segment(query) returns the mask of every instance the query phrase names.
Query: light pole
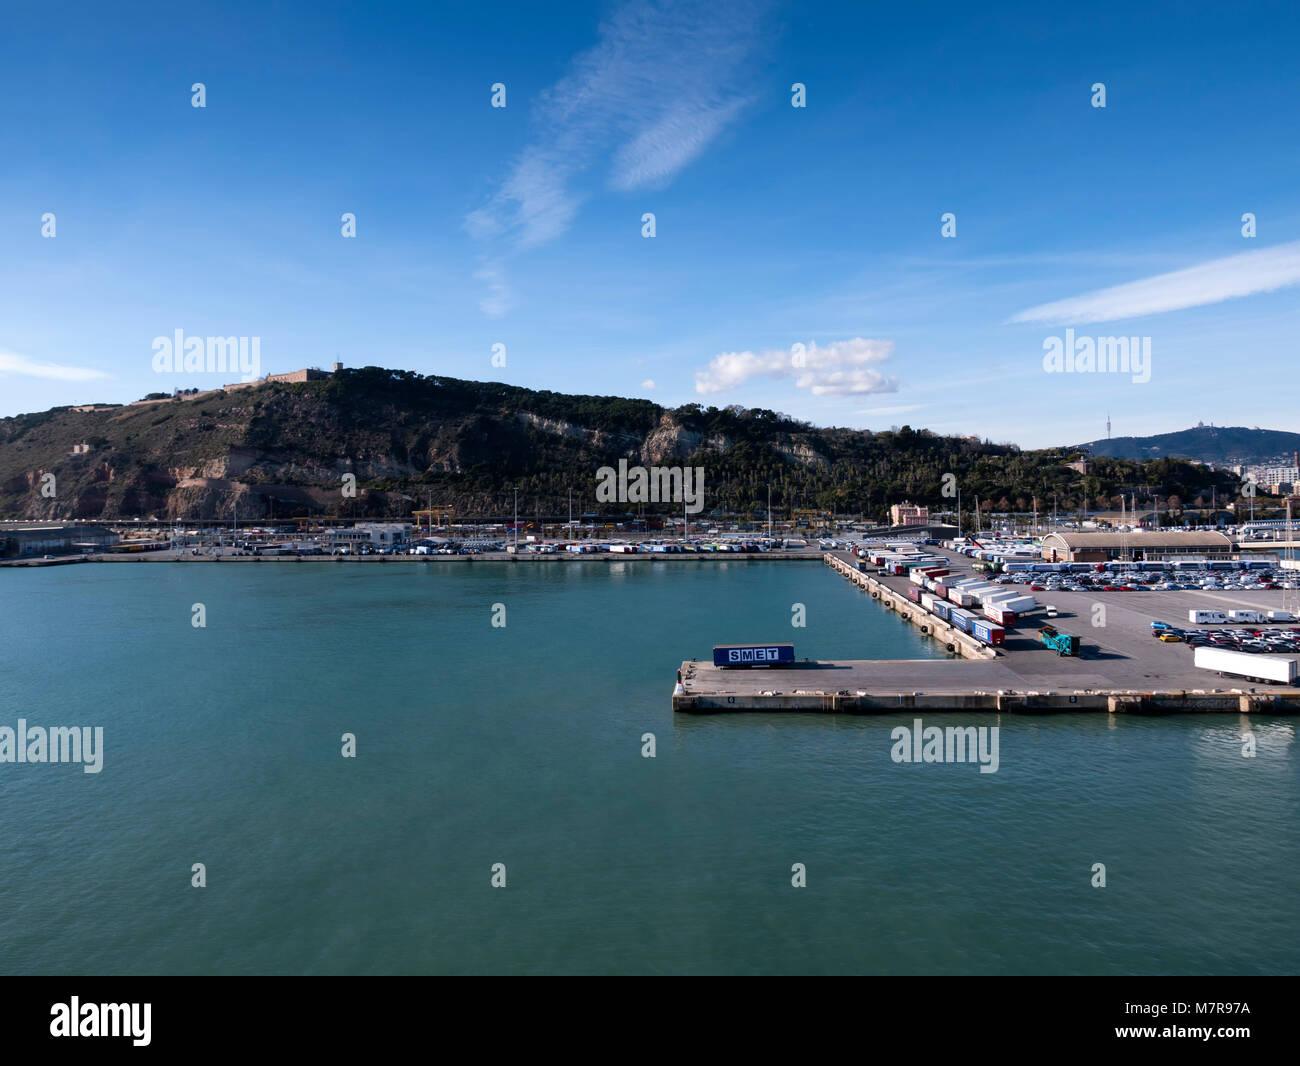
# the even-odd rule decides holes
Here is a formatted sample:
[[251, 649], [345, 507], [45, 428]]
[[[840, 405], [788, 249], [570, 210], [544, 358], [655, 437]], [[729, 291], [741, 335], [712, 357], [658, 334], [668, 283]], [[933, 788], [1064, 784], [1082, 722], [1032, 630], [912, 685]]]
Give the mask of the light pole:
[[516, 555], [517, 554], [518, 540], [518, 490], [516, 486], [514, 490], [514, 513], [513, 532], [514, 530], [513, 543]]

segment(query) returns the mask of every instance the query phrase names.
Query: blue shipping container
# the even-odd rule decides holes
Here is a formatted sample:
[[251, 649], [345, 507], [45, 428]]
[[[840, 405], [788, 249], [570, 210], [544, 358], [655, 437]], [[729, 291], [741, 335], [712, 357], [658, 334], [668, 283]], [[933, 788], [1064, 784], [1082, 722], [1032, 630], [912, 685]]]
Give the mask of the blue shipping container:
[[973, 617], [969, 612], [959, 608], [952, 608], [950, 615], [950, 619], [953, 625], [962, 631], [967, 633], [971, 632]]
[[749, 667], [787, 665], [795, 663], [794, 644], [777, 644], [757, 645], [718, 645], [713, 648], [714, 665], [718, 667]]
[[946, 621], [950, 619], [950, 605], [941, 600], [935, 600], [932, 606], [932, 612], [938, 617]]

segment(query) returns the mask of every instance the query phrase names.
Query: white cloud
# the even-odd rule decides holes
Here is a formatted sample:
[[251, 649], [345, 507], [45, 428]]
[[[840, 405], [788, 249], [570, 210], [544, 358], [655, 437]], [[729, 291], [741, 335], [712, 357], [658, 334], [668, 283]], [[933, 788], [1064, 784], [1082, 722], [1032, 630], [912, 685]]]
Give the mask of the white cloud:
[[655, 382], [651, 379], [647, 379], [641, 383], [641, 388], [647, 390], [652, 390], [656, 388]]
[[40, 378], [67, 381], [83, 381], [110, 378], [109, 374], [95, 369], [62, 365], [35, 361], [23, 355], [6, 351], [0, 351], [0, 373], [14, 374]]
[[512, 293], [499, 266], [492, 264], [485, 264], [472, 276], [487, 283], [488, 293], [480, 299], [480, 310], [489, 317], [501, 317], [513, 306]]
[[897, 392], [897, 378], [887, 377], [873, 367], [887, 360], [893, 353], [893, 342], [855, 338], [820, 347], [811, 341], [801, 353], [798, 346], [757, 353], [750, 351], [720, 353], [714, 356], [705, 370], [696, 372], [696, 393], [708, 394], [737, 388], [754, 378], [793, 379], [796, 387], [809, 390], [812, 394], [841, 396]]
[[696, 0], [661, 0], [623, 5], [600, 26], [598, 43], [574, 58], [568, 73], [541, 96], [532, 117], [534, 133], [493, 198], [465, 218], [466, 230], [477, 239], [506, 241], [518, 251], [555, 239], [571, 226], [585, 194], [572, 188], [581, 175], [606, 160], [609, 186], [624, 192], [666, 183], [700, 154], [740, 112], [747, 100], [737, 85], [749, 72], [751, 55], [759, 39], [760, 12], [754, 6]]
[[738, 99], [698, 105], [686, 104], [676, 108], [639, 134], [616, 153], [612, 184], [619, 189], [627, 192], [643, 186], [670, 180], [675, 173], [690, 163], [739, 113], [747, 101]]
[[1300, 283], [1300, 241], [1209, 261], [1196, 266], [1029, 308], [1007, 319], [1009, 323], [1080, 324], [1127, 319], [1216, 303], [1257, 293], [1270, 292]]

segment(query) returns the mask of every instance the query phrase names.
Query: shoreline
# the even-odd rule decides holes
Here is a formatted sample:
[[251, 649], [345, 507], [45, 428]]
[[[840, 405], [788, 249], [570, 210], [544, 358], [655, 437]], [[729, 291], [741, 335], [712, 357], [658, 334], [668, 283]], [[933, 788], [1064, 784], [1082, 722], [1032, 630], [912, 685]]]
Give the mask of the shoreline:
[[663, 562], [756, 561], [821, 563], [824, 557], [819, 549], [802, 552], [779, 551], [752, 553], [725, 552], [657, 553], [568, 552], [534, 553], [485, 552], [476, 554], [372, 555], [198, 555], [169, 552], [101, 553], [84, 556], [0, 560], [0, 568], [42, 567], [88, 563], [221, 563], [244, 564], [275, 563], [353, 563], [375, 565], [440, 562], [472, 563], [477, 562], [533, 563], [602, 562]]

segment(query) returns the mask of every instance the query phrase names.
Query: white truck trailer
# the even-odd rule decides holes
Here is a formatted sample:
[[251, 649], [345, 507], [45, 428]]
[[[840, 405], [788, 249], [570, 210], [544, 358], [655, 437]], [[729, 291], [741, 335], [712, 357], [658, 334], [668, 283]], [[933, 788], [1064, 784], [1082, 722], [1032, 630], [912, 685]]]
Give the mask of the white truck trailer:
[[1217, 671], [1221, 675], [1281, 684], [1295, 684], [1298, 674], [1297, 659], [1274, 655], [1250, 653], [1218, 648], [1196, 647], [1194, 655], [1194, 665], [1198, 668]]

